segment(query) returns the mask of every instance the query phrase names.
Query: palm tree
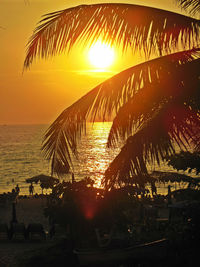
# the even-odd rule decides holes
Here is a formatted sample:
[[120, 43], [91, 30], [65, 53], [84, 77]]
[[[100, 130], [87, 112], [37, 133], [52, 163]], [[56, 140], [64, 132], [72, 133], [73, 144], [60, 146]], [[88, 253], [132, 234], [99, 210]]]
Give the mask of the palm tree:
[[189, 11], [189, 13], [193, 15], [197, 14], [200, 10], [200, 1], [198, 0], [179, 0], [177, 1], [179, 5], [179, 6], [188, 11]]
[[172, 166], [174, 169], [188, 171], [188, 173], [195, 172], [196, 175], [199, 175], [200, 171], [200, 152], [198, 151], [196, 151], [192, 153], [189, 151], [179, 151], [181, 152], [172, 155], [168, 158], [166, 160], [168, 161], [168, 165]]
[[[108, 188], [118, 185], [132, 183], [137, 180], [136, 177], [148, 177], [147, 163], [159, 163], [166, 157], [175, 153], [175, 146], [186, 149], [185, 144], [198, 148], [200, 143], [199, 134], [200, 126], [199, 111], [200, 107], [199, 78], [200, 53], [199, 40], [200, 21], [198, 19], [167, 11], [149, 7], [129, 4], [108, 4], [83, 5], [47, 14], [40, 22], [29, 42], [24, 67], [28, 69], [36, 56], [44, 58], [60, 53], [65, 50], [70, 51], [75, 44], [85, 41], [91, 44], [100, 38], [109, 44], [122, 45], [124, 52], [130, 47], [134, 50], [143, 53], [148, 61], [125, 70], [121, 72], [97, 86], [61, 113], [59, 117], [54, 121], [46, 133], [43, 145], [43, 149], [51, 163], [53, 173], [61, 175], [73, 169], [72, 156], [77, 154], [77, 140], [86, 128], [86, 120], [91, 117], [94, 121], [96, 116], [101, 117], [104, 122], [109, 116], [114, 118], [108, 139], [108, 146], [113, 147], [118, 143], [119, 139], [124, 140], [124, 145], [121, 151], [113, 161], [105, 172], [104, 185]], [[179, 5], [193, 14], [197, 14], [200, 7], [200, 1], [191, 0], [185, 1], [178, 1]]]

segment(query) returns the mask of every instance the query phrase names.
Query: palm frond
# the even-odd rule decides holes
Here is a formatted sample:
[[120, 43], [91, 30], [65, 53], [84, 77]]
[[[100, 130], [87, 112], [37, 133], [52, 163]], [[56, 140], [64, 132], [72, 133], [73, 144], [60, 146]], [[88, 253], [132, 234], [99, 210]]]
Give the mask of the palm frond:
[[188, 12], [192, 15], [194, 15], [200, 12], [200, 0], [176, 0], [181, 8], [182, 8], [187, 11], [190, 11]]
[[107, 117], [118, 112], [121, 107], [130, 99], [135, 95], [140, 88], [150, 86], [150, 84], [157, 81], [158, 82], [170, 70], [171, 66], [177, 65], [178, 66], [194, 60], [199, 54], [199, 49], [193, 49], [193, 50], [177, 53], [167, 56], [149, 61], [128, 69], [118, 74], [97, 86], [76, 102], [61, 113], [61, 114], [50, 127], [46, 133], [43, 145], [43, 149], [47, 158], [52, 161], [52, 169], [55, 173], [60, 174], [69, 170], [69, 168], [73, 168], [71, 158], [72, 154], [76, 154], [77, 141], [86, 127], [86, 121], [89, 117], [95, 120], [96, 115], [103, 120]]
[[99, 88], [96, 88], [90, 92], [83, 97], [61, 113], [60, 115], [49, 128], [46, 133], [44, 139], [42, 148], [45, 153], [47, 159], [51, 160], [51, 164], [52, 174], [62, 175], [68, 173], [73, 167], [71, 158], [72, 154], [76, 156], [77, 154], [76, 145], [77, 147], [77, 140], [80, 136], [82, 132], [85, 128], [86, 119], [95, 99], [95, 98], [98, 93]]
[[153, 81], [152, 83], [145, 86], [140, 90], [123, 105], [119, 110], [113, 122], [108, 139], [108, 146], [113, 146], [118, 143], [119, 139], [127, 140], [125, 139], [132, 134], [153, 115], [155, 111], [172, 99], [179, 99], [179, 102], [190, 107], [190, 109], [196, 112], [200, 109], [200, 94], [199, 90], [200, 84], [200, 75], [199, 71], [200, 67], [200, 59], [195, 59], [191, 62], [185, 62], [179, 65], [173, 64], [172, 62], [166, 61], [163, 67], [166, 72], [158, 72], [158, 79]]
[[200, 119], [198, 115], [186, 107], [180, 106], [175, 102], [171, 103], [168, 103], [155, 113], [153, 118], [148, 120], [138, 132], [134, 136], [130, 136], [120, 152], [110, 165], [108, 169], [106, 170], [103, 182], [106, 188], [111, 188], [116, 185], [124, 184], [130, 183], [132, 179], [133, 181], [135, 176], [144, 176], [147, 172], [147, 163], [157, 162], [159, 165], [161, 160], [163, 160], [175, 152], [175, 144], [182, 148], [186, 148], [184, 142], [189, 140], [192, 142], [195, 138], [195, 143], [199, 138], [198, 133], [200, 129]]
[[70, 50], [74, 45], [84, 40], [91, 44], [100, 38], [107, 43], [121, 45], [125, 51], [128, 46], [134, 50], [143, 51], [146, 56], [150, 56], [151, 52], [156, 52], [160, 55], [162, 51], [167, 52], [172, 51], [179, 46], [179, 49], [190, 46], [190, 48], [196, 46], [199, 39], [199, 21], [195, 19], [175, 13], [154, 8], [137, 5], [106, 3], [104, 4], [82, 5], [55, 12], [48, 14], [40, 21], [27, 45], [28, 47], [26, 56], [23, 67], [28, 68], [31, 64], [36, 56], [44, 58], [61, 53], [66, 50]]

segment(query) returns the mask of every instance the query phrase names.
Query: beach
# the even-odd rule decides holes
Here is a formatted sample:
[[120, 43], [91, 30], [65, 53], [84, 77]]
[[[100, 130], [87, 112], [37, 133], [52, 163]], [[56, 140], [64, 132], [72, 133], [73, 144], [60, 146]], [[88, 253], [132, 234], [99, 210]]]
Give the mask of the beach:
[[[18, 223], [24, 223], [26, 227], [31, 223], [41, 223], [44, 228], [46, 233], [49, 231], [48, 219], [44, 217], [43, 211], [46, 205], [46, 197], [39, 197], [37, 198], [33, 196], [23, 197], [22, 196], [17, 198], [16, 205], [16, 215]], [[2, 240], [0, 244], [0, 267], [9, 266], [16, 266], [16, 258], [21, 258], [26, 256], [26, 255], [45, 247], [49, 245], [48, 240], [43, 242], [32, 242], [24, 241], [18, 242], [10, 240]], [[0, 203], [0, 223], [5, 223], [9, 226], [12, 219], [12, 201], [7, 199], [6, 203]]]
[[[16, 201], [16, 209], [17, 221], [21, 223], [24, 223], [26, 227], [27, 225], [31, 223], [40, 223], [42, 224], [46, 231], [48, 231], [48, 219], [44, 217], [43, 211], [46, 205], [47, 198], [43, 197], [43, 198], [39, 197], [37, 198], [33, 196], [28, 196], [30, 197], [18, 197]], [[9, 224], [12, 218], [12, 203], [11, 201], [7, 201], [6, 203], [0, 205], [0, 214], [1, 222]]]

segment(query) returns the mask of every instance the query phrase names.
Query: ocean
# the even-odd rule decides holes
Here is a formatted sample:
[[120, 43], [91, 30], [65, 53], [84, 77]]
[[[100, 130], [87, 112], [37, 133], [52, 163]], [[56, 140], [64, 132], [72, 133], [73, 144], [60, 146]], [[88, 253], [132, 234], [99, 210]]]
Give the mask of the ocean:
[[[0, 193], [10, 191], [18, 184], [20, 187], [20, 193], [24, 194], [28, 194], [28, 188], [29, 184], [26, 183], [26, 179], [42, 173], [48, 175], [52, 174], [49, 162], [45, 160], [41, 148], [42, 141], [44, 134], [48, 127], [48, 125], [1, 125], [0, 128]], [[107, 135], [111, 126], [110, 122], [101, 123], [100, 121], [93, 124], [88, 122], [87, 126], [87, 136], [83, 135], [82, 139], [79, 144], [79, 160], [74, 162], [74, 169], [75, 179], [79, 180], [87, 176], [95, 179], [97, 184], [100, 183], [103, 173], [119, 150], [120, 149], [111, 150], [106, 148]], [[35, 184], [35, 192], [41, 193], [41, 188]], [[67, 180], [71, 179], [71, 175], [67, 175], [62, 180]]]
[[[29, 183], [28, 185], [25, 180], [39, 174], [51, 175], [51, 170], [49, 162], [45, 160], [41, 148], [42, 141], [44, 134], [48, 127], [48, 125], [0, 125], [0, 193], [11, 191], [17, 184], [19, 185], [21, 194], [28, 194]], [[74, 162], [74, 169], [75, 179], [79, 180], [87, 176], [95, 179], [96, 184], [99, 186], [104, 172], [114, 158], [120, 150], [120, 147], [113, 150], [106, 148], [107, 137], [111, 126], [111, 122], [95, 122], [94, 124], [90, 123], [87, 124], [87, 135], [84, 134], [78, 146], [79, 148], [79, 160]], [[158, 170], [169, 171], [172, 170], [164, 163]], [[35, 192], [41, 193], [41, 189], [38, 185], [34, 185]], [[67, 175], [62, 179], [66, 181], [71, 179], [71, 175]], [[159, 190], [163, 191], [164, 185], [160, 185]], [[156, 167], [152, 166], [152, 170]], [[44, 190], [44, 193], [49, 192]]]

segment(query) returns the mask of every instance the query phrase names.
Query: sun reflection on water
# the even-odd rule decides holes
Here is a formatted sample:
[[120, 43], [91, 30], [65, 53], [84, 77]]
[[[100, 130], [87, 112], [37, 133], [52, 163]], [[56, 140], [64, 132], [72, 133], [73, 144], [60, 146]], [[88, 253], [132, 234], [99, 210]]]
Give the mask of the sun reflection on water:
[[91, 178], [95, 180], [95, 186], [100, 187], [102, 178], [105, 171], [118, 152], [120, 148], [112, 150], [107, 148], [106, 146], [108, 134], [111, 126], [111, 122], [97, 122], [93, 123], [87, 123], [87, 135], [82, 138], [78, 151], [79, 151], [79, 161], [75, 163], [75, 176], [77, 180], [81, 179], [85, 176], [89, 176]]

